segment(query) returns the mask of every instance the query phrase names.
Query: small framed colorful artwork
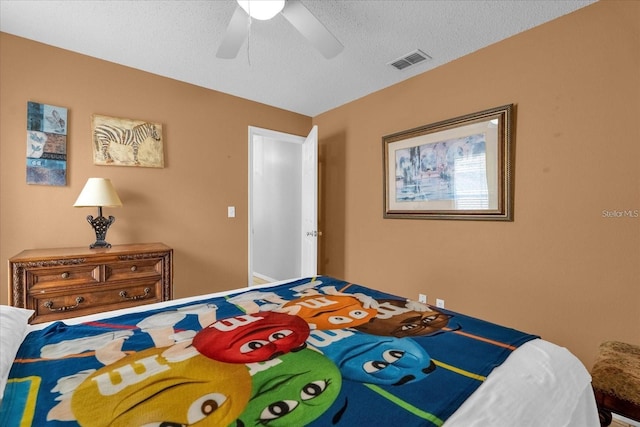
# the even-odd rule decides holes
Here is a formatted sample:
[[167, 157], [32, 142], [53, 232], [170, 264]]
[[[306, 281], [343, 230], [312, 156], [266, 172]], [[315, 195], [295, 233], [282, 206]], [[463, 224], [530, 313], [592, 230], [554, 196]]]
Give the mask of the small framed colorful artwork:
[[57, 186], [66, 186], [67, 156], [67, 108], [28, 101], [27, 105], [26, 172], [26, 184], [35, 184]]

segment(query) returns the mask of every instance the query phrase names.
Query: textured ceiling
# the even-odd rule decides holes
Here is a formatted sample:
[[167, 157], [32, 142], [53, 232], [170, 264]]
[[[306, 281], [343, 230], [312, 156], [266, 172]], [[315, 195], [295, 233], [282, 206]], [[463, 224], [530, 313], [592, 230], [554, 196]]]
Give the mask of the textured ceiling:
[[[237, 58], [230, 60], [216, 59], [216, 51], [236, 4], [235, 0], [152, 0], [106, 1], [0, 0], [0, 31], [255, 101], [313, 117], [321, 113], [444, 64], [489, 45], [590, 4], [595, 0], [501, 0], [485, 1], [463, 0], [301, 0], [309, 9], [346, 47], [337, 57], [327, 60], [317, 51], [280, 15], [269, 21], [252, 21], [248, 41], [243, 45]], [[420, 49], [433, 58], [401, 72], [386, 64], [416, 49]]]

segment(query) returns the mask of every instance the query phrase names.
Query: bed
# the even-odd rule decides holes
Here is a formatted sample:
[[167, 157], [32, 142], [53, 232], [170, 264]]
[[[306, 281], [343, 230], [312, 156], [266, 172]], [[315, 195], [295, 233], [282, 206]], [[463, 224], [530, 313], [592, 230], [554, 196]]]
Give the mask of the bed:
[[[165, 426], [189, 425], [236, 426], [331, 426], [382, 425], [422, 426], [600, 426], [588, 372], [572, 353], [534, 335], [327, 276], [320, 276], [171, 301], [37, 325], [27, 325], [29, 311], [5, 306], [0, 325], [2, 332], [2, 369], [0, 425]], [[10, 350], [10, 341], [16, 342], [16, 350]]]

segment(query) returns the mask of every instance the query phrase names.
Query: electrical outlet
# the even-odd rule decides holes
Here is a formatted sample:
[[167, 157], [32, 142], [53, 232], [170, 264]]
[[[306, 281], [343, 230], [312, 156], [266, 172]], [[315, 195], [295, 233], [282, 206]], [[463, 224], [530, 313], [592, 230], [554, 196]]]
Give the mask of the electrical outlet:
[[436, 307], [441, 308], [445, 308], [445, 301], [442, 299], [436, 299]]
[[427, 303], [427, 295], [425, 294], [419, 294], [418, 297], [418, 302], [425, 304]]

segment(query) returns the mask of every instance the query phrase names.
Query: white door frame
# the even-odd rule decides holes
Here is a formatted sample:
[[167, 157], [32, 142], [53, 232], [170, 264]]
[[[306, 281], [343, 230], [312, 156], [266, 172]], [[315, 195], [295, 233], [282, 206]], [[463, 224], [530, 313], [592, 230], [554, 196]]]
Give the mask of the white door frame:
[[[307, 188], [303, 190], [302, 198], [305, 208], [300, 207], [300, 216], [307, 215], [307, 219], [303, 221], [302, 226], [304, 231], [300, 239], [301, 257], [306, 258], [301, 261], [301, 275], [315, 275], [317, 271], [317, 239], [318, 235], [317, 228], [317, 174], [318, 165], [317, 156], [317, 126], [313, 127], [308, 137], [299, 136], [257, 127], [250, 126], [248, 130], [248, 172], [249, 178], [248, 213], [248, 284], [253, 285], [254, 265], [253, 225], [254, 219], [253, 192], [254, 186], [253, 180], [254, 176], [254, 137], [263, 137], [285, 143], [293, 143], [302, 145], [302, 165], [308, 165], [303, 168], [301, 180]], [[311, 144], [313, 149], [308, 149]]]

